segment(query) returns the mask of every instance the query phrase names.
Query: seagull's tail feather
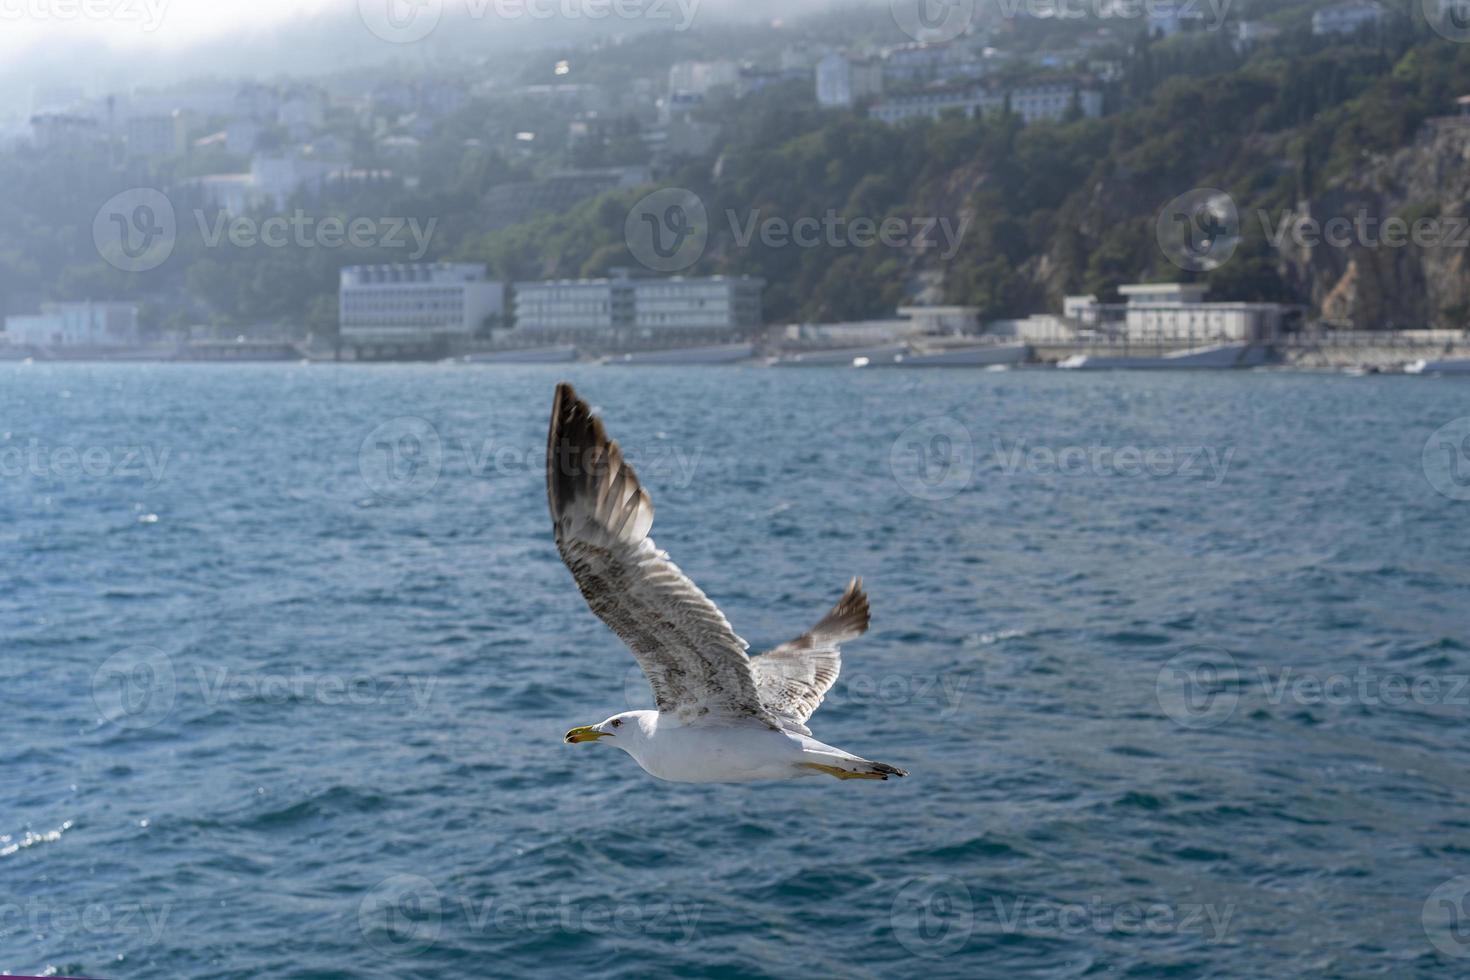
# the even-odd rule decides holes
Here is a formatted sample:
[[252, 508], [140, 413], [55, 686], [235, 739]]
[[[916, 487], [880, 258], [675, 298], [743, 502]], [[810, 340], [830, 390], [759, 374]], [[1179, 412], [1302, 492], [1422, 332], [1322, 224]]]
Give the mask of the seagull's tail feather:
[[885, 780], [892, 776], [903, 777], [908, 775], [907, 771], [887, 764], [864, 759], [844, 753], [840, 754], [808, 752], [805, 757], [810, 760], [799, 764], [807, 768], [826, 773], [840, 779], [854, 779]]

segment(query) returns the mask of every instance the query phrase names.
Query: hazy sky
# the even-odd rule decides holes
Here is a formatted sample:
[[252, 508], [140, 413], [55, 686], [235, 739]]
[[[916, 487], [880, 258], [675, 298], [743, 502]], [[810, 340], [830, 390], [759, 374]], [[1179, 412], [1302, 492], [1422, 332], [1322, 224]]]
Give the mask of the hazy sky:
[[[102, 41], [114, 47], [174, 48], [200, 41], [269, 27], [288, 19], [332, 9], [342, 10], [355, 6], [358, 0], [0, 0], [0, 54], [13, 54], [47, 41]], [[391, 0], [407, 4], [415, 0]]]
[[[498, 4], [533, 5], [537, 10], [556, 11], [566, 4], [609, 4], [613, 0], [0, 0], [0, 58], [34, 48], [104, 43], [110, 48], [142, 51], [186, 48], [199, 42], [216, 41], [263, 32], [294, 19], [301, 20], [326, 13], [351, 16], [354, 22], [383, 18], [385, 9], [398, 19], [412, 19], [415, 6], [441, 13], [448, 19], [468, 11], [483, 14]], [[663, 6], [749, 16], [770, 15], [827, 6], [832, 0], [663, 0]], [[645, 6], [653, 0], [628, 0]]]

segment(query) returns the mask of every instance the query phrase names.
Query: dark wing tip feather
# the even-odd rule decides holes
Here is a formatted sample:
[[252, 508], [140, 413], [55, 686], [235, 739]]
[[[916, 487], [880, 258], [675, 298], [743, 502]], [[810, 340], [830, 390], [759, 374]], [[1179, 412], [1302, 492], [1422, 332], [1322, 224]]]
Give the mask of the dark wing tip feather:
[[616, 441], [609, 438], [602, 422], [568, 382], [561, 382], [556, 387], [548, 436], [547, 461], [547, 485], [548, 503], [553, 523], [560, 533], [562, 519], [573, 505], [583, 498], [589, 498], [590, 513], [599, 526], [598, 533], [614, 539], [642, 537], [651, 521], [652, 503], [632, 467], [626, 462]]
[[860, 577], [854, 577], [837, 603], [811, 632], [813, 635], [834, 636], [846, 639], [861, 635], [868, 629], [870, 622], [870, 612], [868, 600]]
[[588, 406], [578, 395], [570, 383], [562, 382], [556, 386], [549, 429], [546, 464], [548, 501], [553, 521], [556, 521], [577, 492], [577, 470], [573, 463], [582, 458], [588, 445], [596, 445], [596, 435], [590, 424], [595, 421]]

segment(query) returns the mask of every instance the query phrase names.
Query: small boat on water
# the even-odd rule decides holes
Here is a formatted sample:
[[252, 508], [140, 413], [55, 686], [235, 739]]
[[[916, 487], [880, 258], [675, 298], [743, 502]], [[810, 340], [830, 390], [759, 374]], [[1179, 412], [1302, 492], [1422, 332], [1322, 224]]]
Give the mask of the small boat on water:
[[865, 365], [891, 361], [893, 357], [908, 352], [908, 344], [899, 344], [830, 350], [817, 350], [781, 355], [771, 362], [772, 367], [852, 366], [862, 358]]
[[474, 364], [517, 364], [540, 363], [566, 363], [578, 360], [578, 349], [572, 344], [563, 344], [545, 347], [510, 350], [477, 352], [466, 355], [462, 358], [463, 362]]
[[736, 363], [754, 358], [755, 349], [751, 342], [674, 349], [644, 351], [610, 355], [603, 360], [603, 364], [632, 366], [645, 365], [707, 365]]
[[1457, 375], [1470, 374], [1470, 358], [1432, 360], [1422, 359], [1411, 363], [1405, 366], [1404, 371], [1408, 374], [1434, 374]]
[[1179, 351], [1157, 356], [1099, 356], [1083, 354], [1074, 355], [1058, 362], [1057, 368], [1069, 370], [1154, 369], [1229, 369], [1255, 367], [1265, 364], [1268, 352], [1265, 346], [1257, 344], [1228, 344]]

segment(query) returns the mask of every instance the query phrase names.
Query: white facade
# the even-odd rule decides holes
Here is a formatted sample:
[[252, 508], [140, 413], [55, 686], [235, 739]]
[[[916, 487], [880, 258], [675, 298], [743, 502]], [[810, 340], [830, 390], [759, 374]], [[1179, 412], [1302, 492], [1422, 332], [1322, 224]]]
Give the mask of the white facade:
[[517, 331], [607, 331], [628, 326], [631, 320], [632, 294], [631, 281], [626, 279], [583, 279], [514, 283], [515, 322]]
[[1381, 21], [1384, 15], [1384, 8], [1375, 0], [1352, 0], [1352, 2], [1343, 3], [1324, 8], [1314, 13], [1312, 19], [1312, 28], [1314, 35], [1350, 34], [1367, 24], [1375, 24]]
[[8, 345], [48, 348], [67, 347], [106, 347], [131, 346], [138, 342], [137, 306], [129, 303], [77, 302], [43, 304], [41, 314], [8, 316], [5, 321], [5, 340]]
[[1114, 325], [1131, 342], [1179, 343], [1189, 346], [1203, 346], [1212, 344], [1272, 341], [1279, 337], [1288, 307], [1278, 303], [1205, 302], [1203, 298], [1208, 288], [1202, 284], [1172, 283], [1120, 285], [1119, 291], [1126, 301], [1121, 307], [1097, 303], [1093, 297], [1067, 297], [1064, 303], [1065, 320], [1080, 326]]
[[881, 95], [883, 90], [883, 63], [870, 59], [855, 59], [841, 53], [831, 53], [819, 60], [816, 67], [816, 97], [820, 106], [827, 108], [850, 108], [862, 99]]
[[730, 60], [718, 60], [709, 62], [691, 61], [676, 62], [670, 69], [668, 89], [670, 93], [680, 92], [707, 95], [711, 89], [721, 86], [734, 87], [740, 80], [739, 64]]
[[890, 125], [914, 118], [926, 118], [937, 120], [946, 113], [957, 112], [969, 118], [973, 118], [984, 113], [1000, 110], [1004, 105], [1004, 98], [981, 90], [970, 89], [926, 92], [887, 100], [872, 105], [869, 110], [869, 116]]
[[345, 267], [341, 272], [339, 290], [339, 323], [342, 340], [361, 342], [401, 342], [426, 341], [450, 335], [469, 336], [478, 333], [489, 318], [505, 316], [505, 288], [502, 282], [487, 279], [483, 264], [419, 263]]
[[914, 332], [929, 335], [964, 334], [973, 332], [978, 326], [979, 307], [969, 306], [948, 306], [927, 305], [923, 306], [902, 306], [897, 308], [897, 314], [912, 323]]
[[678, 277], [634, 279], [624, 275], [608, 279], [560, 280], [516, 283], [514, 305], [517, 332], [598, 332], [633, 331], [648, 336], [671, 331], [725, 331], [754, 328], [762, 324], [760, 300], [765, 281], [746, 277]]
[[633, 324], [639, 331], [680, 330], [728, 330], [761, 326], [761, 293], [764, 282], [758, 279], [718, 277], [650, 279], [635, 280], [633, 290]]
[[985, 67], [972, 47], [956, 42], [913, 42], [886, 49], [884, 53], [883, 73], [886, 80], [896, 82], [921, 82], [982, 75]]
[[1028, 123], [1043, 120], [1063, 120], [1075, 105], [1084, 117], [1095, 118], [1102, 115], [1102, 92], [1094, 90], [1083, 89], [1071, 84], [1060, 83], [1020, 87], [1011, 91], [1009, 95], [1011, 110]]
[[131, 116], [127, 122], [127, 143], [129, 154], [158, 159], [169, 159], [184, 155], [186, 148], [187, 127], [183, 112], [176, 110], [166, 113]]
[[938, 119], [947, 112], [959, 112], [970, 119], [988, 113], [1003, 111], [1008, 103], [1012, 111], [1028, 123], [1044, 120], [1063, 120], [1076, 105], [1084, 117], [1095, 118], [1102, 115], [1103, 97], [1101, 92], [1067, 83], [1049, 83], [1015, 88], [1009, 91], [992, 91], [981, 88], [937, 90], [891, 99], [874, 104], [868, 111], [871, 117], [890, 124], [913, 118]]

